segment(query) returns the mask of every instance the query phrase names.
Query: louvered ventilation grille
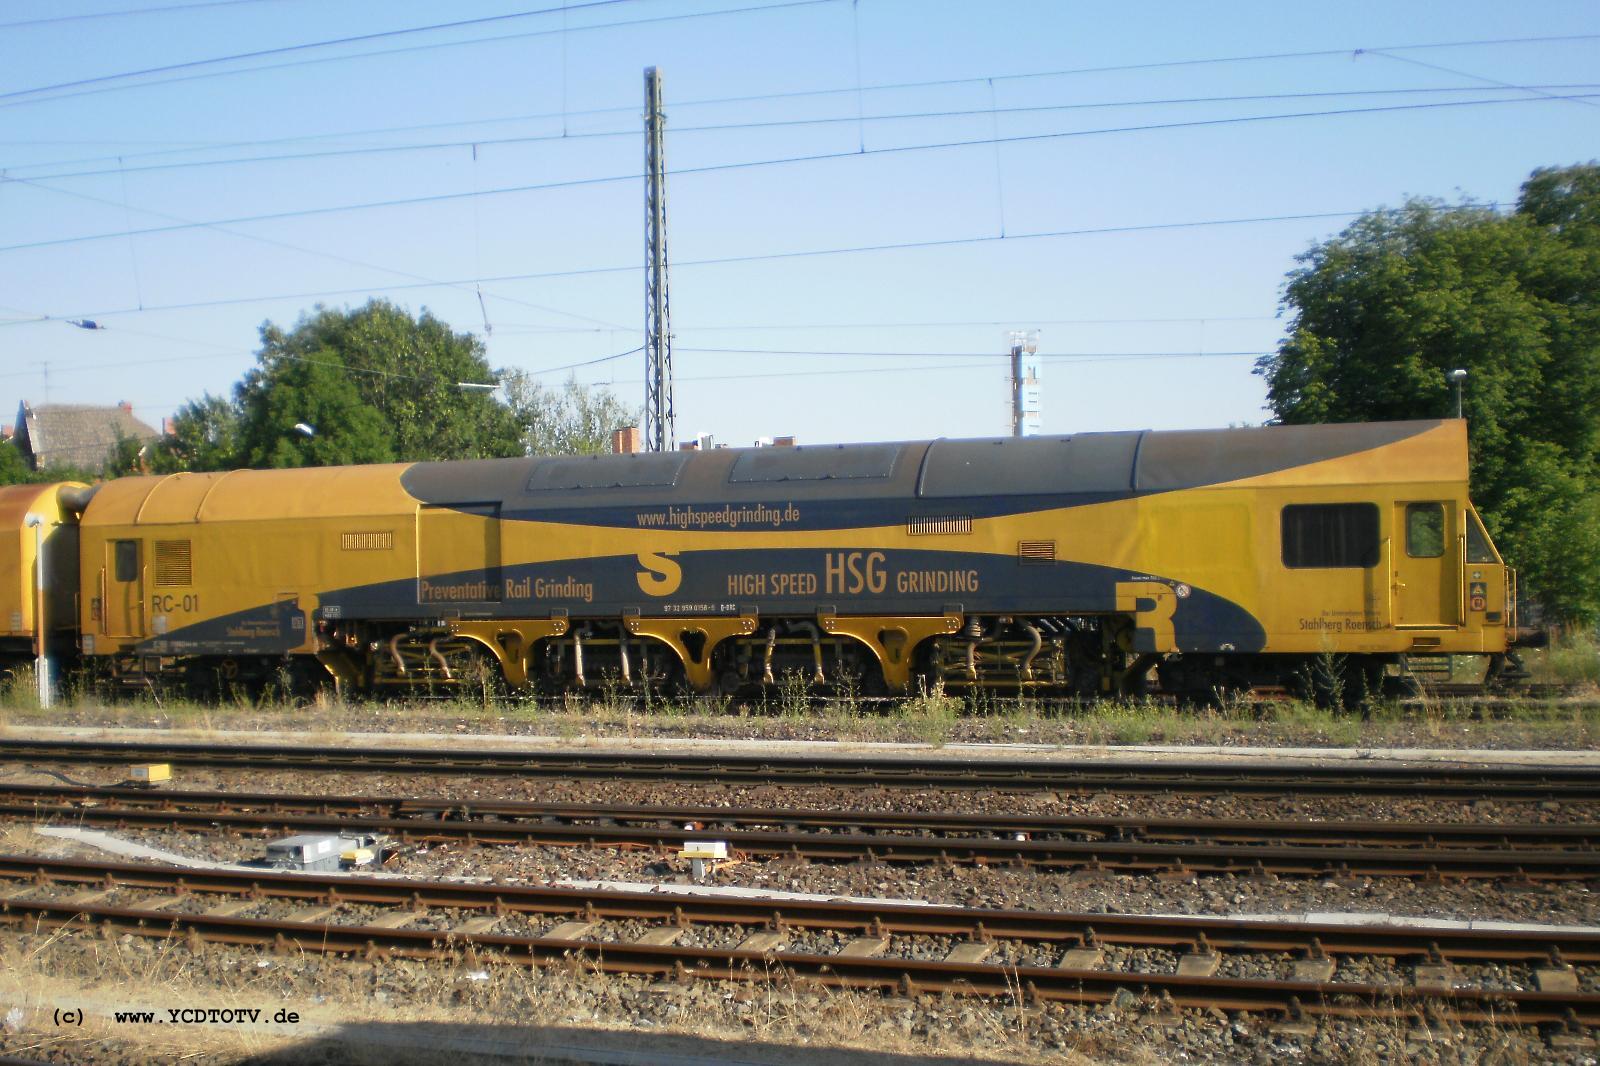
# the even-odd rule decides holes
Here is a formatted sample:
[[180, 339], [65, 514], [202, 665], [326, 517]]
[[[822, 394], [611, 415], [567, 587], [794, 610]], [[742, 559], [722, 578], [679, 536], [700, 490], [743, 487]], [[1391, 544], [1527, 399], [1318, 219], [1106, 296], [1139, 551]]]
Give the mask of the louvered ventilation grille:
[[913, 536], [940, 535], [961, 535], [970, 534], [972, 530], [972, 517], [967, 515], [950, 515], [948, 516], [916, 517], [907, 519], [907, 534]]
[[192, 583], [192, 561], [191, 542], [187, 540], [155, 541], [154, 548], [155, 584], [162, 587], [187, 586]]
[[1019, 560], [1025, 564], [1044, 564], [1054, 562], [1056, 545], [1054, 540], [1040, 540], [1036, 541], [1021, 541], [1018, 545], [1018, 552]]

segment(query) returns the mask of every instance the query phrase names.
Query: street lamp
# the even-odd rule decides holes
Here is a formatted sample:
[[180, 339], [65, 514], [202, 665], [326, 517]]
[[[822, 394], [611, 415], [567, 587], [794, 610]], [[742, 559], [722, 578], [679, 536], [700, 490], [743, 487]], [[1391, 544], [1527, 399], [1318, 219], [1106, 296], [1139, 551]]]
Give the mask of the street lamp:
[[298, 432], [308, 438], [315, 437], [315, 431], [314, 427], [304, 422], [298, 422], [293, 427], [294, 431]]
[[1448, 379], [1455, 384], [1456, 402], [1456, 419], [1463, 419], [1463, 383], [1469, 374], [1467, 370], [1458, 368], [1449, 372]]
[[502, 386], [496, 382], [467, 382], [463, 381], [455, 383], [458, 388], [464, 390], [480, 390], [488, 392], [498, 391]]
[[51, 692], [47, 646], [45, 579], [44, 530], [45, 520], [43, 516], [35, 513], [28, 513], [25, 517], [25, 526], [35, 529], [36, 553], [35, 561], [36, 581], [36, 606], [34, 622], [37, 633], [37, 648], [36, 675], [40, 707], [47, 710], [51, 705]]

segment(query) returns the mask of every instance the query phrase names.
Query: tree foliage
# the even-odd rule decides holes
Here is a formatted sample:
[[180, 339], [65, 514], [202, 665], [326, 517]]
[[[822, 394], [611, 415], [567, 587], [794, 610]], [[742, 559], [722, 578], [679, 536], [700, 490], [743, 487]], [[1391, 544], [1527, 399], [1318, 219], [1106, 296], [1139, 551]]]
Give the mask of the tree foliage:
[[1336, 237], [1307, 251], [1289, 276], [1283, 303], [1292, 316], [1288, 337], [1256, 367], [1267, 380], [1269, 404], [1279, 422], [1298, 423], [1445, 417], [1455, 412], [1450, 370], [1467, 369], [1464, 403], [1471, 445], [1473, 495], [1508, 561], [1520, 568], [1526, 585], [1555, 617], [1574, 622], [1600, 618], [1600, 377], [1600, 163], [1534, 171], [1510, 214], [1472, 203], [1452, 206], [1424, 198], [1363, 215]]
[[169, 422], [170, 430], [150, 459], [151, 472], [166, 473], [181, 470], [219, 470], [232, 468], [243, 451], [241, 419], [238, 408], [227, 398], [206, 393], [199, 399], [186, 402]]
[[36, 471], [30, 468], [22, 452], [12, 440], [0, 441], [0, 486], [20, 484], [38, 484], [68, 481], [93, 481], [99, 479], [97, 475], [77, 467], [59, 465]]
[[[637, 423], [638, 414], [605, 388], [591, 389], [571, 380], [552, 390], [518, 369], [497, 373], [489, 367], [481, 342], [470, 333], [456, 333], [425, 310], [418, 319], [390, 303], [375, 300], [356, 310], [317, 309], [288, 331], [265, 322], [256, 363], [226, 397], [208, 394], [186, 403], [171, 421], [171, 432], [153, 445], [128, 437], [112, 447], [105, 475], [285, 467], [606, 452], [614, 429]], [[15, 444], [0, 441], [0, 484], [95, 479], [99, 476], [68, 469], [30, 471]], [[499, 382], [500, 391], [462, 386]]]
[[523, 452], [530, 455], [601, 454], [609, 451], [611, 435], [618, 428], [638, 424], [639, 411], [626, 405], [606, 388], [590, 389], [570, 379], [559, 389], [546, 388], [521, 370], [511, 370], [502, 376], [505, 401], [518, 428]]
[[331, 351], [320, 351], [306, 361], [284, 360], [272, 363], [271, 370], [248, 377], [238, 390], [239, 423], [238, 454], [244, 466], [277, 468], [387, 462], [395, 459], [395, 429], [376, 408], [364, 401], [358, 389]]
[[[271, 397], [281, 390], [334, 387], [342, 394], [334, 406], [321, 409], [326, 426], [316, 426], [321, 437], [351, 435], [354, 439], [341, 447], [351, 454], [373, 454], [369, 420], [356, 414], [362, 406], [376, 411], [389, 447], [384, 457], [404, 461], [492, 457], [516, 454], [520, 434], [509, 410], [486, 389], [463, 388], [461, 383], [490, 383], [493, 378], [481, 341], [470, 333], [456, 333], [425, 310], [418, 319], [390, 303], [375, 300], [352, 312], [319, 308], [287, 332], [267, 322], [262, 328], [258, 367], [249, 372], [237, 390], [249, 463], [270, 466], [270, 455], [316, 455], [314, 447], [285, 452], [265, 440], [275, 428], [291, 429], [296, 421], [317, 424], [303, 411], [283, 426], [265, 421], [270, 411], [280, 421], [295, 413]], [[333, 383], [338, 378], [352, 386], [348, 391]]]
[[[205, 395], [184, 405], [172, 421], [172, 432], [154, 447], [113, 457], [113, 474], [481, 458], [530, 454], [593, 453], [608, 449], [610, 431], [637, 418], [606, 389], [591, 390], [571, 380], [559, 390], [546, 389], [520, 370], [498, 374], [489, 367], [481, 342], [469, 333], [458, 334], [424, 310], [418, 318], [383, 300], [352, 310], [316, 309], [287, 331], [269, 322], [263, 325], [257, 361], [227, 397]], [[502, 383], [500, 393], [461, 384]]]

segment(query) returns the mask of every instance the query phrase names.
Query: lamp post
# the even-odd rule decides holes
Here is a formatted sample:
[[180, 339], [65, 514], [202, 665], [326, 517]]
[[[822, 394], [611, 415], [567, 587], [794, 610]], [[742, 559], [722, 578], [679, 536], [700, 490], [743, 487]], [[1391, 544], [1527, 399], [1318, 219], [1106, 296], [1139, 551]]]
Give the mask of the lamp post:
[[1459, 419], [1463, 418], [1463, 383], [1469, 374], [1467, 370], [1458, 368], [1449, 372], [1448, 379], [1455, 384], [1456, 412], [1455, 417]]
[[25, 515], [25, 525], [34, 529], [36, 545], [35, 565], [36, 579], [36, 605], [34, 622], [37, 633], [37, 649], [36, 672], [40, 708], [48, 709], [51, 705], [51, 690], [47, 649], [44, 536], [44, 516], [34, 513]]

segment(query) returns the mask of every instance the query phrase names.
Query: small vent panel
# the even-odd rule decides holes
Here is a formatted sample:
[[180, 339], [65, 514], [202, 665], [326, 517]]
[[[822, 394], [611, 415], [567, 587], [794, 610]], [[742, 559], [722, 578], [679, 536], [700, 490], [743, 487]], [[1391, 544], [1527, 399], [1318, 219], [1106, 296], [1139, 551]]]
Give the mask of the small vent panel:
[[176, 587], [192, 585], [192, 553], [190, 540], [156, 540], [154, 544], [155, 585], [159, 587]]
[[911, 536], [946, 535], [966, 535], [972, 533], [972, 517], [968, 515], [948, 515], [944, 516], [914, 517], [907, 519], [906, 533]]
[[1018, 553], [1019, 561], [1024, 564], [1049, 564], [1055, 562], [1056, 542], [1052, 540], [1032, 540], [1018, 542]]

